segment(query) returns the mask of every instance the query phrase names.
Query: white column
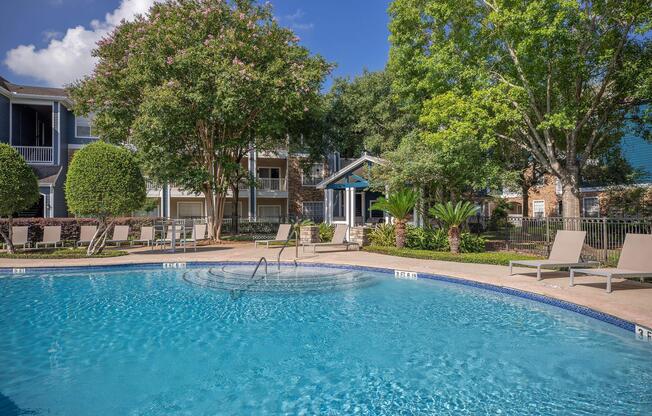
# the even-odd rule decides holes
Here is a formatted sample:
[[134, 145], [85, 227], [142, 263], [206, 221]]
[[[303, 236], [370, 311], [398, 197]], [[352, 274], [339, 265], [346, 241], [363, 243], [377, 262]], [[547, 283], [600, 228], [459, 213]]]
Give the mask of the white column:
[[325, 212], [325, 222], [329, 224], [333, 223], [334, 199], [334, 189], [325, 189], [325, 202], [324, 206]]
[[345, 210], [345, 220], [347, 225], [350, 225], [350, 203], [351, 205], [350, 199], [350, 195], [349, 188], [345, 188], [344, 196], [345, 196], [344, 206]]
[[352, 227], [355, 225], [356, 203], [355, 192], [355, 188], [351, 187], [346, 190], [350, 193], [349, 194], [350, 207], [349, 205], [350, 212], [349, 219], [350, 219], [349, 226]]

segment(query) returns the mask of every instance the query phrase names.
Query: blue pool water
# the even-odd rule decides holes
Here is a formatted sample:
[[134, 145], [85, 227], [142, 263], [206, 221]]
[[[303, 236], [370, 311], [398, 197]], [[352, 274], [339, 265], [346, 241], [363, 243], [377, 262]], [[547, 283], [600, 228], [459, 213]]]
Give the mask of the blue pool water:
[[[108, 271], [46, 273], [0, 278], [0, 415], [132, 415], [387, 414], [488, 414], [521, 415], [531, 414], [606, 415], [652, 414], [652, 346], [634, 339], [633, 334], [609, 324], [548, 305], [472, 287], [422, 279], [415, 281], [397, 280], [387, 274], [358, 272], [329, 279], [327, 269], [311, 269], [295, 273], [301, 279], [311, 273], [331, 281], [323, 290], [305, 289], [319, 279], [292, 281], [292, 272], [276, 277], [281, 284], [267, 283], [270, 290], [248, 291], [234, 298], [232, 291], [205, 287], [207, 269], [190, 269], [195, 283], [183, 279], [183, 269], [131, 269]], [[228, 273], [234, 280], [252, 270], [250, 265], [214, 270], [215, 274]], [[235, 282], [213, 276], [221, 285]]]

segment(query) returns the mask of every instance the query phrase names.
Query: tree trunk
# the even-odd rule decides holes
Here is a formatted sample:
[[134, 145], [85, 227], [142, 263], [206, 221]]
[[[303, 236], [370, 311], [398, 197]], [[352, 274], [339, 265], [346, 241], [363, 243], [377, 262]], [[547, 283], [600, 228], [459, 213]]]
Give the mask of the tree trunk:
[[217, 218], [217, 207], [214, 193], [209, 189], [204, 189], [204, 196], [205, 202], [207, 213], [206, 211], [208, 233], [208, 237], [212, 240], [216, 240], [218, 235]]
[[529, 191], [530, 187], [525, 183], [523, 183], [522, 186], [522, 217], [525, 218], [529, 217]]
[[13, 217], [9, 214], [8, 221], [8, 231], [6, 235], [5, 234], [0, 227], [0, 233], [1, 237], [5, 240], [5, 243], [7, 246], [8, 253], [13, 254], [15, 254], [15, 248], [13, 244]]
[[86, 255], [88, 256], [96, 255], [101, 253], [105, 247], [107, 238], [111, 228], [113, 227], [114, 223], [106, 224], [106, 219], [102, 218], [99, 221], [99, 225], [97, 230], [95, 234], [89, 244]]
[[406, 225], [404, 221], [395, 220], [395, 237], [396, 247], [399, 248], [403, 248], [405, 247], [406, 235]]
[[456, 254], [460, 253], [459, 252], [460, 244], [460, 228], [456, 226], [453, 226], [449, 228], [448, 232], [448, 236], [450, 248], [451, 253]]
[[232, 190], [232, 224], [231, 226], [232, 234], [239, 234], [239, 212], [238, 208], [239, 204], [239, 191], [238, 184], [236, 181], [236, 184], [231, 186]]
[[562, 215], [564, 219], [564, 229], [571, 230], [579, 229], [579, 221], [574, 219], [581, 217], [579, 182], [579, 170], [576, 166], [569, 169], [570, 173], [561, 179], [562, 187]]

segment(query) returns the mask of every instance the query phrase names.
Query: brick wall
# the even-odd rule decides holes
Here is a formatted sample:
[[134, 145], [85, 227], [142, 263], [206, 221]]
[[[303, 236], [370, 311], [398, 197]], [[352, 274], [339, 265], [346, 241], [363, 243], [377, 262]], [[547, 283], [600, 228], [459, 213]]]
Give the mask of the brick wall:
[[[300, 216], [302, 213], [302, 202], [320, 201], [324, 201], [324, 191], [318, 189], [314, 186], [302, 186], [302, 172], [301, 159], [297, 157], [289, 157], [288, 164], [288, 211], [289, 215], [293, 215]], [[328, 166], [324, 163], [325, 174]]]

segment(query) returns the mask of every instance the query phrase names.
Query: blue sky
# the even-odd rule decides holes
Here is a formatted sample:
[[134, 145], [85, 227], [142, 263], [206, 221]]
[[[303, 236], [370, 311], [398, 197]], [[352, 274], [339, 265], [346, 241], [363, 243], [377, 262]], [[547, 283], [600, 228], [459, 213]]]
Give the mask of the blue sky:
[[[147, 8], [153, 0], [12, 0], [3, 4], [4, 19], [0, 29], [0, 74], [12, 82], [22, 84], [60, 86], [90, 71], [93, 62], [89, 53], [97, 38], [123, 17], [128, 17]], [[354, 76], [361, 73], [365, 67], [370, 70], [382, 69], [386, 63], [389, 49], [386, 11], [390, 0], [271, 0], [275, 13], [281, 24], [293, 28], [306, 47], [338, 65], [333, 76]]]

